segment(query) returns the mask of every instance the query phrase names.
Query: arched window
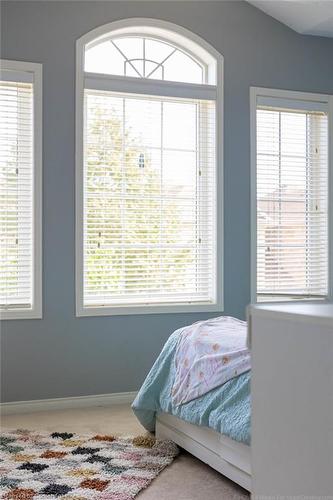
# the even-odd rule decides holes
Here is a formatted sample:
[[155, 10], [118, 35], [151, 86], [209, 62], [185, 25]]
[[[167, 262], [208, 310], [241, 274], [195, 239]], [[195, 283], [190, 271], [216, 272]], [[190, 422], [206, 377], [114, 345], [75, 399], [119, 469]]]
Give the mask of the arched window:
[[77, 315], [83, 315], [222, 310], [221, 202], [222, 120], [221, 100], [222, 58], [211, 46], [192, 33], [173, 24], [148, 19], [129, 19], [104, 26], [85, 35], [77, 42], [77, 132], [76, 151], [77, 171], [76, 194], [76, 241]]

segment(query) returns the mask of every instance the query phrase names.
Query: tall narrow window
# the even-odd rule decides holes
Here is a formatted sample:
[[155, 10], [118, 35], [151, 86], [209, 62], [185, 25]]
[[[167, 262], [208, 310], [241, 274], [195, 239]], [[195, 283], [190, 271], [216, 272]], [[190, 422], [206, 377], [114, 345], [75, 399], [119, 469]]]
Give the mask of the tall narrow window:
[[41, 65], [2, 60], [0, 76], [0, 315], [2, 319], [37, 318], [41, 316], [41, 171]]
[[178, 44], [180, 36], [169, 34], [165, 39], [163, 30], [135, 27], [135, 31], [112, 32], [82, 45], [84, 66], [81, 104], [83, 108], [82, 123], [83, 134], [78, 172], [77, 212], [78, 234], [77, 244], [78, 314], [111, 314], [156, 312], [184, 310], [221, 310], [221, 293], [217, 267], [217, 173], [216, 114], [217, 92], [216, 71], [217, 61], [201, 47], [199, 56], [195, 55], [197, 45], [193, 42], [191, 52]]
[[325, 102], [266, 96], [257, 96], [256, 107], [256, 216], [257, 236], [256, 251], [257, 301], [316, 298], [326, 298], [329, 293], [329, 197], [328, 124], [328, 106]]

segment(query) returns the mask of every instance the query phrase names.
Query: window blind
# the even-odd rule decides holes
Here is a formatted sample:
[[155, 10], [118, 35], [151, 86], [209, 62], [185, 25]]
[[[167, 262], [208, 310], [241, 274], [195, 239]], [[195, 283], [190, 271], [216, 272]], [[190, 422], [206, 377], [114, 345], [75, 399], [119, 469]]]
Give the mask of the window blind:
[[328, 118], [322, 104], [309, 103], [307, 110], [304, 101], [298, 110], [296, 102], [285, 106], [271, 98], [271, 104], [257, 104], [257, 171], [256, 175], [257, 193], [257, 292], [258, 300], [281, 300], [285, 297], [294, 298], [307, 298], [325, 297], [328, 293]]
[[4, 81], [0, 81], [0, 308], [4, 310], [31, 308], [33, 300], [33, 278], [32, 274], [33, 260], [33, 129], [33, 84]]
[[85, 306], [160, 304], [209, 303], [215, 300], [215, 185], [215, 101], [135, 95], [85, 89], [84, 94], [84, 187], [83, 254], [84, 268], [83, 285]]

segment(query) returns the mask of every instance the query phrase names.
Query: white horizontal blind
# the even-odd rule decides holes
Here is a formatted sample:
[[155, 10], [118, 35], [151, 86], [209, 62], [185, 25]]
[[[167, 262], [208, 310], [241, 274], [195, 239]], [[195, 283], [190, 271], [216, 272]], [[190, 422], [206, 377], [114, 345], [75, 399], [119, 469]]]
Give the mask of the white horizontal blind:
[[314, 109], [315, 103], [309, 104], [309, 109], [292, 109], [275, 107], [273, 99], [271, 106], [257, 105], [257, 294], [258, 300], [282, 300], [286, 297], [291, 298], [308, 298], [325, 297], [328, 293], [328, 119], [320, 104], [320, 112]]
[[0, 81], [0, 306], [1, 310], [24, 309], [31, 309], [33, 300], [33, 156], [33, 84], [7, 81]]
[[215, 101], [143, 96], [85, 89], [84, 150], [84, 219], [83, 224], [84, 252], [84, 306], [98, 306], [160, 304], [212, 303], [215, 299], [215, 192]]

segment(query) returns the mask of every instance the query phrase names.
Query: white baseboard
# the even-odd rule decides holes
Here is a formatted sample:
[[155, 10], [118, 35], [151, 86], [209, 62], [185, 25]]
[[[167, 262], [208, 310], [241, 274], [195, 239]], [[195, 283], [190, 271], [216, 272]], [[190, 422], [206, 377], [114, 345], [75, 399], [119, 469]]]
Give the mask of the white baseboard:
[[72, 397], [48, 399], [24, 401], [10, 402], [0, 403], [0, 413], [3, 415], [27, 413], [42, 411], [69, 409], [103, 406], [109, 406], [121, 404], [131, 404], [136, 396], [137, 392], [124, 392], [120, 393], [116, 393], [93, 395]]

